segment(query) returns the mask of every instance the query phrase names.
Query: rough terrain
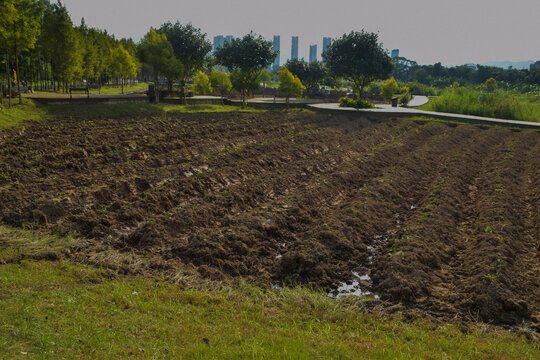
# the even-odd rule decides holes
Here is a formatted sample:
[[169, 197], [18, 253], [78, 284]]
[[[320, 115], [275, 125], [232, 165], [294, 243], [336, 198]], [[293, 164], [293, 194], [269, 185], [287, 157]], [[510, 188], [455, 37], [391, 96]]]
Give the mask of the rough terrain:
[[0, 132], [0, 221], [10, 226], [45, 229], [62, 234], [71, 233], [89, 240], [72, 249], [72, 256], [91, 258], [110, 249], [161, 259], [148, 265], [156, 270], [172, 267], [192, 266], [208, 277], [241, 276], [269, 284], [303, 284], [320, 286], [331, 293], [341, 285], [355, 281], [356, 286], [391, 303], [400, 303], [436, 314], [458, 315], [498, 324], [539, 327], [540, 312], [540, 132], [427, 122], [395, 121], [372, 123], [366, 120], [298, 113], [178, 114], [167, 118], [81, 121], [61, 120]]

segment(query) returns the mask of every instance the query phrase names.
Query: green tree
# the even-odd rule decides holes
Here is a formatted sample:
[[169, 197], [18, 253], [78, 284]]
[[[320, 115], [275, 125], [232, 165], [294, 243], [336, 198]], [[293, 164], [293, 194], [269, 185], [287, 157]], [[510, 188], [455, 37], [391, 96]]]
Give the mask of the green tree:
[[17, 84], [19, 96], [19, 103], [23, 103], [20, 88], [20, 84], [21, 76], [19, 66], [19, 56], [20, 52], [33, 48], [38, 38], [41, 28], [40, 23], [43, 12], [42, 2], [37, 0], [8, 0], [2, 3], [2, 7], [5, 7], [0, 14], [1, 15], [10, 17], [0, 22], [0, 26], [5, 28], [0, 31], [0, 35], [4, 40], [6, 47], [12, 50], [15, 58], [15, 64], [17, 76]]
[[264, 69], [262, 69], [258, 78], [259, 82], [262, 83], [265, 89], [268, 82], [272, 81], [272, 72], [266, 68]]
[[156, 98], [156, 103], [159, 103], [159, 77], [165, 71], [170, 68], [172, 63], [174, 63], [174, 56], [173, 49], [165, 34], [159, 34], [154, 28], [150, 28], [149, 32], [144, 37], [138, 47], [138, 54], [141, 61], [146, 64], [152, 69], [152, 74], [154, 79]]
[[298, 77], [294, 75], [288, 70], [286, 66], [282, 66], [282, 68], [278, 72], [279, 88], [278, 90], [282, 93], [286, 95], [286, 99], [287, 107], [289, 104], [289, 100], [291, 96], [298, 96], [302, 95], [303, 87], [302, 83]]
[[334, 40], [328, 48], [323, 54], [326, 64], [335, 75], [342, 77], [351, 82], [353, 89], [355, 98], [362, 98], [365, 87], [375, 80], [388, 78], [391, 74], [393, 70], [393, 63], [390, 57], [378, 41], [378, 34], [366, 32], [363, 30], [360, 32], [352, 32], [348, 34], [344, 34], [341, 38]]
[[232, 88], [232, 84], [228, 73], [222, 70], [212, 69], [210, 76], [210, 81], [214, 91], [216, 91], [222, 96], [222, 100], [226, 93], [230, 92]]
[[181, 63], [183, 71], [179, 75], [178, 80], [180, 81], [182, 102], [185, 104], [186, 100], [185, 88], [187, 80], [195, 75], [203, 67], [213, 46], [206, 39], [206, 33], [201, 33], [200, 29], [196, 28], [190, 24], [183, 25], [178, 22], [174, 24], [169, 22], [162, 25], [158, 32], [165, 34], [172, 46], [176, 59]]
[[218, 63], [233, 71], [231, 78], [234, 87], [241, 92], [242, 100], [242, 107], [246, 107], [246, 96], [249, 91], [257, 81], [262, 70], [272, 63], [278, 54], [273, 49], [272, 43], [264, 40], [261, 36], [257, 36], [253, 32], [246, 35], [241, 39], [234, 39], [216, 50], [215, 55]]
[[390, 102], [395, 93], [399, 90], [399, 86], [393, 76], [391, 78], [386, 80], [382, 82], [381, 87], [381, 95], [382, 95], [385, 102]]
[[67, 83], [73, 79], [78, 69], [82, 67], [82, 54], [79, 50], [79, 44], [78, 37], [66, 8], [60, 3], [46, 6], [40, 43], [41, 42], [45, 56], [50, 62], [53, 75], [53, 78], [64, 85], [64, 91], [67, 87]]
[[111, 52], [111, 63], [110, 67], [112, 75], [120, 79], [121, 83], [122, 90], [122, 94], [124, 94], [124, 83], [125, 79], [135, 77], [137, 74], [137, 65], [133, 56], [120, 44], [115, 48]]
[[210, 79], [204, 72], [200, 71], [198, 71], [194, 78], [194, 89], [195, 93], [202, 95], [208, 94], [212, 92], [213, 91], [212, 86]]
[[[10, 46], [9, 41], [11, 29], [13, 28], [13, 23], [17, 17], [17, 11], [15, 6], [16, 0], [5, 0], [0, 7], [0, 48], [5, 54], [6, 67], [7, 71], [6, 75], [6, 79], [8, 87], [8, 93], [11, 95], [11, 86], [9, 66], [10, 54]], [[11, 96], [9, 97], [9, 105], [11, 108]]]

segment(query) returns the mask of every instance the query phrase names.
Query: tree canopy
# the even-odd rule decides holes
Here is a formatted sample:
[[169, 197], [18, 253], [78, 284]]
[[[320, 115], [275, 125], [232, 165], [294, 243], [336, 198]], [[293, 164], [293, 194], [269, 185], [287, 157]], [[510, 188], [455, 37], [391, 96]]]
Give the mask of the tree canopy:
[[286, 97], [287, 104], [289, 104], [289, 100], [291, 96], [298, 96], [302, 95], [303, 87], [302, 83], [298, 77], [294, 75], [288, 70], [286, 66], [282, 66], [282, 68], [277, 72], [279, 83], [279, 92], [283, 93]]
[[328, 66], [333, 73], [348, 80], [352, 83], [354, 92], [356, 98], [362, 97], [364, 88], [376, 79], [386, 79], [392, 74], [393, 68], [393, 63], [390, 57], [379, 42], [377, 33], [362, 32], [352, 32], [348, 34], [344, 34], [341, 38], [334, 40], [323, 54], [323, 57]]
[[233, 84], [241, 93], [243, 106], [246, 106], [246, 97], [247, 93], [257, 80], [261, 70], [269, 66], [274, 60], [278, 54], [273, 48], [272, 43], [251, 32], [252, 33], [246, 35], [241, 39], [233, 39], [216, 50], [215, 55], [217, 62], [235, 73]]

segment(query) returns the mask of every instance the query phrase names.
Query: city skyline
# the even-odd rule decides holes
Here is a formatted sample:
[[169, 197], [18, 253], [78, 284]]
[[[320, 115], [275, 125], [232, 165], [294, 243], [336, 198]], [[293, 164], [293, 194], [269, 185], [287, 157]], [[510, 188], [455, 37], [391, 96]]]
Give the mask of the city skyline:
[[[456, 65], [494, 61], [511, 61], [538, 60], [540, 56], [540, 43], [538, 39], [540, 23], [537, 18], [540, 11], [540, 2], [536, 0], [520, 0], [518, 5], [500, 0], [487, 0], [443, 2], [423, 0], [411, 0], [405, 3], [373, 2], [363, 0], [329, 3], [315, 0], [291, 2], [276, 0], [273, 7], [262, 6], [263, 2], [237, 0], [233, 6], [227, 3], [212, 0], [202, 3], [195, 3], [182, 0], [157, 0], [151, 3], [140, 0], [131, 0], [128, 8], [123, 1], [99, 0], [88, 1], [76, 0], [63, 0], [76, 25], [84, 17], [88, 26], [104, 29], [118, 37], [141, 39], [151, 26], [158, 27], [167, 21], [193, 24], [207, 34], [209, 41], [218, 34], [231, 34], [238, 38], [252, 31], [271, 41], [274, 34], [281, 35], [281, 61], [290, 57], [291, 36], [299, 36], [299, 58], [309, 58], [309, 44], [319, 44], [318, 49], [322, 50], [321, 39], [325, 36], [334, 39], [348, 32], [363, 30], [377, 32], [384, 48], [389, 50], [399, 48], [403, 56], [422, 64], [432, 64], [440, 61], [444, 65]], [[275, 19], [280, 19], [278, 26]]]

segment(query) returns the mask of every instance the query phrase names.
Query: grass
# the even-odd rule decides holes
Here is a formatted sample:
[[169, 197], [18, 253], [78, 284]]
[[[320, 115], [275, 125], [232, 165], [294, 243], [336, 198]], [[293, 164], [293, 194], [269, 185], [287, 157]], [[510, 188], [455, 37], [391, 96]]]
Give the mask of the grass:
[[[90, 89], [90, 94], [113, 95], [118, 95], [122, 93], [122, 89], [121, 86], [103, 85], [100, 90], [96, 89]], [[134, 85], [124, 85], [124, 93], [138, 92], [148, 90], [148, 83], [141, 82]], [[42, 93], [55, 93], [51, 90], [36, 90], [33, 92], [37, 94]]]
[[149, 116], [162, 116], [166, 114], [183, 113], [202, 113], [225, 112], [263, 112], [265, 111], [251, 108], [242, 109], [236, 106], [218, 105], [183, 105], [136, 103], [112, 104], [101, 104], [43, 105], [28, 99], [23, 99], [23, 105], [16, 104], [9, 108], [5, 108], [0, 113], [0, 130], [14, 127], [29, 122], [36, 122], [57, 119], [68, 118], [83, 119], [112, 118]]
[[[364, 310], [359, 299], [330, 299], [323, 293], [299, 287], [276, 290], [257, 286], [244, 281], [214, 282], [180, 274], [172, 281], [138, 277], [114, 276], [107, 270], [63, 261], [29, 260], [27, 254], [51, 246], [59, 253], [76, 240], [41, 234], [37, 232], [0, 227], [0, 288], [0, 354], [8, 358], [91, 358], [100, 359], [133, 358], [261, 358], [265, 359], [284, 358], [296, 359], [329, 358], [403, 359], [408, 358], [511, 359], [532, 359], [540, 357], [540, 345], [510, 332], [481, 324], [465, 327], [456, 323], [428, 319], [406, 320], [399, 314], [390, 316]], [[9, 255], [13, 246], [18, 247], [18, 256]]]
[[525, 121], [540, 122], [540, 99], [532, 95], [515, 94], [509, 91], [497, 90], [493, 92], [489, 92], [480, 89], [464, 88], [457, 88], [455, 89], [448, 89], [439, 96], [431, 100], [426, 104], [419, 108], [423, 110], [452, 113], [473, 115], [486, 117]]

